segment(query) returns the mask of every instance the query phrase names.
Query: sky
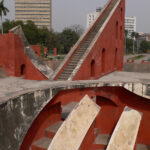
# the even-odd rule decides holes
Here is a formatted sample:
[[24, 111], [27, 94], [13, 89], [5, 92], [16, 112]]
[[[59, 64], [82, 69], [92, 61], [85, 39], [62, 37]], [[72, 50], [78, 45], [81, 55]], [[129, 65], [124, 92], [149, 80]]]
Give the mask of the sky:
[[[56, 31], [62, 31], [65, 27], [69, 27], [76, 24], [81, 26], [86, 27], [86, 17], [88, 13], [95, 11], [96, 8], [99, 7], [103, 7], [106, 3], [109, 0], [52, 0], [52, 28]], [[150, 4], [150, 0], [126, 0], [126, 16], [136, 16], [137, 18], [137, 32], [145, 32], [150, 33], [150, 8], [149, 10]], [[8, 7], [10, 11], [6, 18], [12, 20], [15, 18], [14, 15], [14, 0], [5, 0], [5, 4], [7, 8]]]

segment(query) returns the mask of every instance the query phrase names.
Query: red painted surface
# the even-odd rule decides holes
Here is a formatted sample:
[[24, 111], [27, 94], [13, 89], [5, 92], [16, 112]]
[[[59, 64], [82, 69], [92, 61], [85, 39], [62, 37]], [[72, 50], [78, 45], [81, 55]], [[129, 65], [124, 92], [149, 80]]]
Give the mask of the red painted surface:
[[37, 70], [28, 57], [25, 53], [24, 51], [24, 47], [20, 37], [19, 36], [12, 33], [10, 33], [6, 34], [0, 35], [0, 66], [2, 66], [8, 74], [9, 76], [24, 77], [25, 79], [38, 80], [47, 80], [47, 78]]
[[[123, 66], [124, 46], [124, 36], [121, 35], [124, 35], [124, 13], [125, 7], [124, 0], [122, 0], [120, 4], [114, 13], [106, 26], [91, 50], [89, 54], [84, 61], [79, 70], [73, 79], [73, 80], [77, 80], [94, 79], [92, 78], [96, 79], [107, 74], [117, 70], [123, 70]], [[94, 65], [94, 74], [91, 74], [92, 69], [93, 71], [92, 65], [93, 61], [95, 62]], [[121, 12], [121, 8], [123, 9], [122, 13]], [[117, 25], [116, 23], [117, 21]]]
[[47, 48], [44, 48], [44, 54], [47, 55], [47, 50], [48, 52]]
[[93, 143], [95, 139], [96, 135], [94, 133], [94, 127], [95, 127], [94, 123], [93, 123], [90, 128], [85, 137], [80, 147], [80, 150], [91, 150], [91, 149], [93, 145]]
[[[147, 99], [136, 95], [132, 93], [121, 87], [102, 87], [98, 88], [87, 88], [68, 90], [60, 91], [50, 102], [44, 109], [49, 110], [50, 107], [61, 103], [61, 105], [65, 105], [73, 101], [75, 101], [79, 102], [85, 95], [86, 94], [93, 99], [95, 99], [97, 104], [101, 107], [101, 108], [100, 112], [91, 126], [82, 143], [81, 148], [83, 150], [96, 150], [101, 148], [105, 150], [106, 149], [106, 145], [104, 145], [94, 144], [94, 140], [96, 136], [94, 133], [94, 128], [95, 128], [99, 129], [98, 130], [97, 136], [99, 134], [105, 134], [112, 135], [114, 129], [119, 119], [121, 114], [123, 111], [125, 106], [127, 106], [136, 110], [142, 113], [143, 115], [138, 135], [136, 143], [139, 144], [143, 144], [150, 145], [150, 129], [149, 131], [150, 123], [150, 110], [149, 112], [150, 105], [150, 101]], [[31, 133], [34, 131], [35, 125], [40, 127], [41, 125], [41, 131], [44, 131], [45, 127], [42, 124], [37, 124], [37, 123], [39, 119], [39, 123], [41, 123], [42, 122], [40, 116], [42, 116], [46, 121], [46, 118], [51, 119], [51, 117], [48, 117], [44, 112], [43, 110], [34, 122], [26, 137], [30, 137]], [[57, 114], [55, 110], [50, 109], [54, 114], [56, 113]], [[44, 132], [39, 134], [43, 136]]]
[[[118, 7], [108, 22], [102, 33], [98, 38], [98, 39], [92, 48], [89, 54], [86, 58], [73, 79], [74, 80], [79, 80], [96, 79], [104, 75], [112, 72], [117, 70], [122, 71], [123, 69], [123, 65], [124, 45], [124, 28], [125, 8], [125, 0], [122, 0]], [[97, 20], [90, 30], [85, 36], [79, 44], [76, 49], [66, 62], [57, 75], [56, 74], [55, 81], [58, 77], [69, 63], [71, 59], [78, 50], [83, 42], [84, 42], [90, 32], [105, 13], [106, 10], [110, 4], [109, 4], [104, 11]], [[91, 74], [92, 70], [92, 61], [96, 62], [95, 63], [94, 68], [94, 74]]]
[[32, 45], [32, 48], [40, 59], [41, 56], [41, 46], [39, 45]]
[[[51, 125], [52, 125], [61, 120], [61, 110], [60, 103], [56, 103], [58, 104], [52, 105], [48, 104], [41, 112], [39, 116], [37, 117], [28, 131], [28, 135], [27, 133], [22, 144], [20, 148], [20, 150], [29, 150], [29, 149], [32, 144], [33, 143], [41, 138], [45, 136], [45, 129]], [[33, 146], [32, 150], [35, 149], [35, 150], [37, 149], [33, 147], [35, 146]]]
[[136, 61], [133, 60], [127, 59], [127, 63], [134, 63]]
[[54, 48], [54, 56], [57, 56], [57, 48]]

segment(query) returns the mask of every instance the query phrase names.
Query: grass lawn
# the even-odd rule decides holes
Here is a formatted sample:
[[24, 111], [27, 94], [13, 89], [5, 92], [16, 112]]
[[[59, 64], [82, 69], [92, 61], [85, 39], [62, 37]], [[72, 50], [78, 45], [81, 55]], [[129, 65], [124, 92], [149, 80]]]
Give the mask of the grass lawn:
[[133, 57], [129, 58], [129, 60], [137, 60], [145, 57], [145, 55], [140, 55]]

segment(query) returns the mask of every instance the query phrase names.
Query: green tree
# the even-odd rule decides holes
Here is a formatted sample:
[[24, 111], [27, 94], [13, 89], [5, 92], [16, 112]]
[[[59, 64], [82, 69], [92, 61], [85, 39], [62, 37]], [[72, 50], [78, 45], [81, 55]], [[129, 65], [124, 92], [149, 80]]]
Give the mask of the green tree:
[[148, 41], [142, 41], [140, 45], [140, 50], [143, 52], [148, 52], [146, 51], [150, 50], [150, 42]]
[[125, 46], [124, 44], [125, 50], [125, 54], [127, 54], [127, 40], [128, 34], [128, 30], [125, 30], [124, 34], [125, 38]]
[[18, 25], [21, 25], [23, 28], [24, 24], [22, 21], [11, 21], [7, 19], [3, 24], [3, 26], [5, 26], [4, 30], [3, 31], [4, 33], [8, 33], [9, 30]]
[[79, 38], [79, 36], [76, 32], [69, 28], [65, 28], [62, 32], [62, 34], [61, 32], [59, 36], [62, 46], [63, 44], [63, 49], [64, 49], [63, 53], [65, 53], [65, 54], [69, 52], [70, 48], [76, 43]]
[[[31, 21], [27, 21], [27, 23], [25, 24], [21, 21], [11, 21], [7, 20], [3, 23], [5, 26], [4, 33], [8, 33], [9, 30], [18, 25], [21, 25], [26, 37], [28, 40], [30, 44], [38, 44], [42, 46], [42, 47], [46, 47], [49, 49], [47, 50], [52, 50], [57, 47], [58, 53], [64, 54], [62, 53], [68, 53], [68, 52], [72, 46], [73, 45], [75, 44], [79, 37], [79, 36], [76, 32], [69, 28], [64, 29], [61, 33], [53, 32], [55, 31], [50, 31], [46, 28], [39, 28]], [[76, 31], [78, 31], [77, 29]]]
[[59, 51], [60, 47], [60, 42], [58, 34], [52, 31], [50, 31], [45, 41], [45, 46], [49, 48], [47, 49], [54, 50], [52, 49], [57, 48]]
[[134, 44], [135, 40], [135, 36], [136, 34], [137, 33], [133, 32], [132, 31], [131, 36], [133, 43], [133, 55], [135, 52], [135, 42]]
[[126, 45], [127, 53], [132, 53], [133, 51], [133, 43], [132, 39], [127, 38], [126, 41]]
[[37, 26], [35, 25], [33, 21], [28, 20], [26, 24], [24, 25], [22, 26], [24, 27], [22, 27], [26, 37], [28, 40], [30, 44], [36, 44], [40, 43], [40, 39], [39, 36], [41, 35], [39, 35]]
[[70, 26], [69, 28], [74, 31], [80, 36], [81, 36], [84, 31], [84, 28], [80, 25], [75, 24], [75, 25]]
[[4, 5], [4, 0], [2, 0], [0, 3], [0, 10], [1, 22], [1, 26], [2, 30], [1, 31], [3, 35], [3, 23], [2, 18], [3, 14], [5, 17], [7, 14], [8, 11], [9, 13], [8, 7], [7, 9]]

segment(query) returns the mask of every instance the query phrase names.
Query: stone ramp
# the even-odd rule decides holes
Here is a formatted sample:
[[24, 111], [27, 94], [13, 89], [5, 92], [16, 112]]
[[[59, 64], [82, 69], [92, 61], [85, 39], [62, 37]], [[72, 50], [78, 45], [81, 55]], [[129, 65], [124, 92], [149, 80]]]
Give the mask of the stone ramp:
[[[116, 126], [112, 136], [110, 140], [106, 150], [134, 150], [134, 148], [138, 132], [142, 117], [141, 113], [140, 113], [137, 111], [130, 108], [126, 107], [119, 120]], [[143, 150], [142, 148], [141, 150]]]
[[53, 70], [50, 68], [37, 56], [32, 48], [29, 43], [25, 36], [21, 26], [19, 26], [21, 25], [17, 26], [10, 30], [9, 32], [13, 32], [14, 34], [18, 34], [20, 37], [22, 41], [24, 46], [24, 50], [25, 54], [29, 57], [30, 60], [37, 70], [39, 70], [46, 78], [51, 79], [52, 73], [53, 75]]
[[80, 147], [84, 138], [89, 129], [91, 125], [94, 121], [100, 110], [99, 106], [96, 104], [86, 95], [80, 102], [73, 110], [68, 117], [64, 122], [57, 132], [52, 141], [48, 149], [49, 150], [78, 150]]

